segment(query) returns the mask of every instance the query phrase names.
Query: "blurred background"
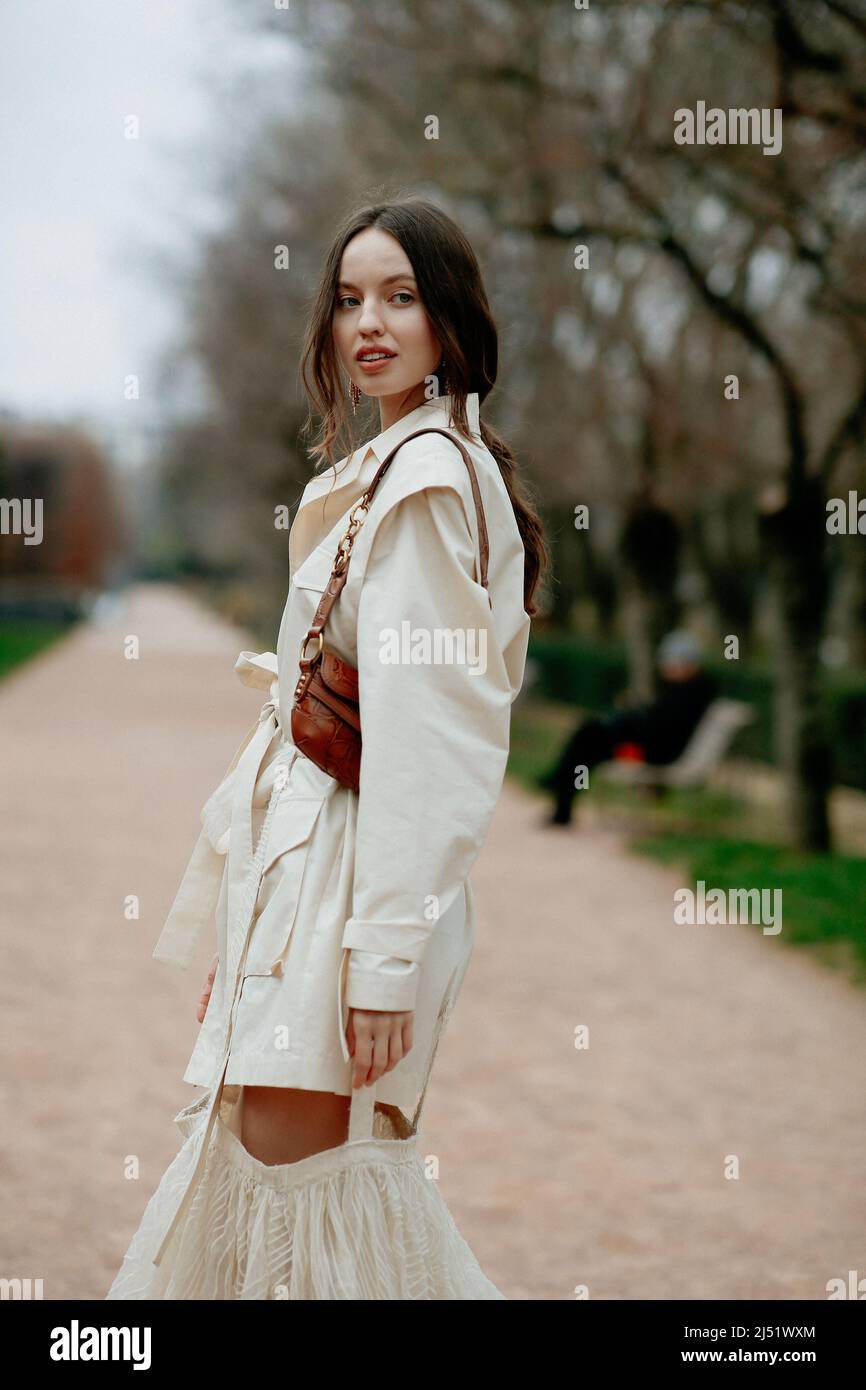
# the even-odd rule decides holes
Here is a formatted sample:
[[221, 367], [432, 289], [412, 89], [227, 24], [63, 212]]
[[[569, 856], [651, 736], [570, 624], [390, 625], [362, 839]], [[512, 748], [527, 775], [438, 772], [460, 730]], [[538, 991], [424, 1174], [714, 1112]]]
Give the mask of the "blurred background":
[[[0, 382], [0, 670], [8, 678], [142, 587], [188, 595], [249, 635], [246, 645], [273, 650], [287, 586], [287, 526], [310, 472], [298, 364], [305, 312], [338, 218], [358, 201], [415, 193], [441, 203], [462, 225], [478, 253], [500, 334], [499, 379], [483, 413], [512, 445], [544, 519], [553, 563], [532, 633], [525, 687], [514, 709], [510, 774], [542, 817], [557, 786], [563, 825], [576, 765], [592, 762], [592, 791], [576, 790], [572, 831], [549, 830], [559, 855], [589, 829], [625, 836], [630, 849], [718, 886], [784, 886], [785, 936], [861, 985], [866, 977], [866, 10], [863, 0], [432, 0], [202, 1], [37, 0], [4, 13], [0, 107], [3, 141]], [[700, 119], [705, 109], [778, 113], [777, 141], [719, 139]], [[701, 670], [709, 696], [683, 715], [669, 688]], [[659, 663], [659, 645], [672, 633], [686, 634], [668, 672]], [[653, 758], [657, 730], [673, 735]]]
[[[285, 534], [272, 523], [277, 508], [291, 512], [309, 475], [297, 365], [304, 312], [339, 211], [362, 197], [415, 192], [441, 201], [463, 225], [478, 251], [501, 332], [500, 380], [486, 410], [517, 450], [544, 514], [555, 567], [533, 635], [526, 696], [516, 719], [512, 769], [530, 782], [558, 751], [577, 714], [654, 697], [656, 646], [666, 631], [686, 626], [701, 640], [721, 697], [747, 705], [753, 717], [725, 729], [701, 764], [703, 785], [640, 802], [647, 816], [717, 834], [748, 822], [759, 837], [807, 851], [863, 853], [866, 833], [866, 512], [863, 439], [866, 416], [865, 8], [861, 0], [670, 0], [666, 3], [477, 0], [253, 5], [36, 3], [5, 16], [3, 296], [0, 474], [4, 498], [43, 498], [45, 537], [25, 543], [26, 516], [3, 527], [0, 669], [7, 669], [87, 615], [101, 595], [133, 580], [183, 584], [272, 647], [287, 581]], [[678, 142], [678, 112], [699, 106], [780, 112], [780, 144]], [[632, 812], [636, 797], [607, 777], [597, 804]], [[860, 873], [846, 861], [845, 901], [866, 906]], [[839, 499], [850, 524], [830, 530], [829, 499]], [[738, 776], [717, 781], [716, 768], [736, 754]]]

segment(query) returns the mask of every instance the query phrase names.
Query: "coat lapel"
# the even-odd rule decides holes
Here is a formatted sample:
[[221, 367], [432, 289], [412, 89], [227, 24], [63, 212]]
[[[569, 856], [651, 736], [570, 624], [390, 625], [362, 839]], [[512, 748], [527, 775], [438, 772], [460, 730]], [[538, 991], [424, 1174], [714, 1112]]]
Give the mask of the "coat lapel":
[[[361, 496], [372, 480], [377, 469], [394, 447], [414, 431], [429, 426], [449, 428], [451, 396], [442, 396], [423, 403], [336, 464], [336, 483], [331, 467], [314, 476], [305, 488], [289, 534], [290, 576]], [[470, 393], [467, 398], [467, 415], [471, 432], [480, 433], [479, 393]]]

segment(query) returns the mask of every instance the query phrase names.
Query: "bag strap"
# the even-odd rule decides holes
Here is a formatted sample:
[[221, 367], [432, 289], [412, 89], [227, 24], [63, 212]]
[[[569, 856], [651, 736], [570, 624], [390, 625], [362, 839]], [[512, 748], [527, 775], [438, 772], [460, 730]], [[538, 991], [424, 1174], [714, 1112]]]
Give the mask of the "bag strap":
[[[408, 435], [392, 449], [377, 470], [370, 484], [350, 512], [349, 526], [339, 542], [330, 578], [317, 608], [311, 625], [301, 643], [300, 667], [303, 672], [320, 658], [323, 648], [323, 632], [330, 612], [345, 583], [355, 536], [366, 518], [371, 500], [380, 481], [399, 449], [411, 439], [426, 433], [441, 433], [458, 447], [469, 472], [476, 512], [479, 546], [479, 579], [488, 594], [488, 602], [493, 608], [488, 583], [489, 541], [482, 499], [474, 464], [464, 444], [448, 430], [438, 427], [425, 427]], [[304, 654], [307, 642], [318, 638], [318, 646], [314, 655], [308, 659]]]
[[424, 427], [407, 436], [394, 447], [380, 466], [373, 478], [366, 495], [366, 505], [368, 505], [380, 481], [398, 450], [409, 440], [422, 434], [434, 432], [442, 434], [458, 447], [468, 470], [475, 504], [479, 543], [480, 575], [480, 582], [484, 588], [489, 588], [487, 575], [489, 554], [489, 545], [485, 514], [476, 472], [470, 455], [463, 442], [449, 431], [440, 427]]
[[[454, 987], [460, 968], [459, 963], [454, 969], [444, 993], [435, 1025], [421, 1089], [410, 1123], [412, 1135], [417, 1135], [421, 1115], [436, 1055], [443, 1029], [450, 1017], [456, 998]], [[353, 1089], [350, 1106], [347, 1142], [374, 1139], [374, 1121], [375, 1095], [379, 1082]]]

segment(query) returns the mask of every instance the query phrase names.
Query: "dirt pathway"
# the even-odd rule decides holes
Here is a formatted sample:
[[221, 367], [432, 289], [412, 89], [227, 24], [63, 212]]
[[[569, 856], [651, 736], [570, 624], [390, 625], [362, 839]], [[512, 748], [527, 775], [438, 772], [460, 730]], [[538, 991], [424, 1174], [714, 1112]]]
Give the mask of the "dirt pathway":
[[[508, 783], [473, 879], [480, 917], [475, 955], [434, 1069], [420, 1142], [422, 1151], [439, 1155], [441, 1191], [486, 1271], [511, 1299], [570, 1299], [582, 1284], [593, 1298], [824, 1298], [828, 1278], [866, 1275], [866, 1105], [866, 997], [757, 927], [674, 926], [671, 905], [682, 875], [626, 854], [618, 837], [590, 825], [560, 831], [540, 826], [542, 803]], [[261, 694], [242, 688], [231, 668], [250, 638], [212, 618], [170, 587], [136, 588], [121, 610], [85, 627], [0, 686], [3, 776], [3, 1003], [2, 1277], [43, 1278], [45, 1298], [102, 1299], [152, 1189], [180, 1143], [171, 1116], [197, 1093], [180, 1079], [198, 1029], [193, 1010], [211, 943], [186, 975], [153, 961], [151, 952], [196, 838], [199, 810], [260, 706]], [[130, 633], [141, 638], [141, 659], [125, 660], [123, 642]], [[140, 1158], [139, 1180], [123, 1177], [127, 1155]], [[124, 917], [130, 894], [141, 903], [138, 921]], [[575, 1030], [587, 1027], [590, 1047], [575, 1049]]]

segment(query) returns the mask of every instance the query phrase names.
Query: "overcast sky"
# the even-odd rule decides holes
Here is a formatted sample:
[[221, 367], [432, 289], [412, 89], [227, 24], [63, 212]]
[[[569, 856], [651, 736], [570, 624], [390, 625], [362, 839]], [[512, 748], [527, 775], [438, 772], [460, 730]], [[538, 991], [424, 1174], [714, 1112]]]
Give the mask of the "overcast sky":
[[[293, 87], [286, 79], [288, 45], [242, 29], [239, 14], [255, 17], [256, 0], [89, 0], [27, 0], [0, 10], [0, 305], [0, 409], [31, 417], [100, 419], [109, 427], [124, 415], [123, 381], [130, 372], [141, 376], [143, 412], [154, 419], [162, 404], [155, 396], [154, 359], [179, 329], [171, 285], [159, 272], [159, 257], [185, 252], [195, 230], [222, 221], [223, 210], [213, 191], [226, 152], [245, 139], [259, 109]], [[124, 138], [129, 116], [140, 121], [140, 139]]]

